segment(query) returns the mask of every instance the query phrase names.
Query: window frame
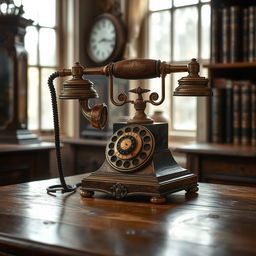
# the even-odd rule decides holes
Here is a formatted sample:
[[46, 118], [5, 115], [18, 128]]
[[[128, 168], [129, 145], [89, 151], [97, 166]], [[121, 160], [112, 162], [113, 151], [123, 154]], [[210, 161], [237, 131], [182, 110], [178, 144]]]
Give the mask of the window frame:
[[[39, 25], [38, 23], [36, 24], [33, 23], [30, 27], [34, 27], [36, 29], [38, 38], [37, 39], [37, 59], [36, 64], [29, 64], [29, 62], [27, 66], [28, 70], [28, 82], [29, 80], [29, 69], [32, 68], [36, 68], [38, 71], [38, 90], [37, 95], [38, 101], [37, 114], [38, 112], [37, 119], [37, 124], [38, 128], [36, 129], [30, 129], [34, 133], [45, 136], [54, 134], [53, 133], [53, 125], [51, 129], [44, 129], [42, 123], [43, 115], [42, 108], [42, 104], [43, 86], [47, 86], [47, 84], [43, 84], [42, 81], [42, 75], [43, 69], [52, 69], [57, 71], [59, 69], [61, 61], [62, 61], [60, 52], [61, 50], [61, 46], [60, 44], [62, 36], [61, 31], [62, 31], [61, 26], [61, 18], [62, 14], [61, 13], [62, 11], [61, 0], [55, 0], [55, 8], [56, 6], [55, 13], [56, 17], [55, 22], [56, 22], [55, 26], [51, 27]], [[56, 65], [42, 65], [40, 62], [40, 54], [39, 37], [39, 33], [40, 29], [44, 29], [42, 28], [52, 29], [55, 31], [56, 41], [56, 50], [55, 54], [56, 58]], [[52, 106], [49, 106], [49, 110], [51, 116], [52, 114]], [[56, 86], [54, 87], [58, 87], [59, 82], [54, 82], [58, 85]], [[58, 91], [58, 88], [56, 88], [56, 91]], [[27, 93], [29, 94], [29, 88]], [[28, 114], [28, 119], [29, 119], [29, 115]], [[27, 112], [29, 109], [28, 107]], [[29, 101], [28, 104], [29, 106]], [[29, 124], [29, 120], [28, 121]]]
[[[190, 7], [196, 7], [198, 12], [197, 33], [197, 42], [198, 56], [195, 56], [200, 64], [201, 67], [209, 63], [210, 59], [210, 51], [209, 54], [209, 59], [202, 58], [202, 7], [208, 5], [211, 9], [211, 1], [198, 0], [198, 3], [180, 6], [174, 6], [174, 0], [169, 0], [172, 2], [171, 7], [159, 10], [150, 10], [148, 4], [148, 12], [146, 22], [146, 30], [145, 51], [144, 55], [149, 58], [150, 54], [149, 42], [150, 26], [150, 17], [152, 13], [158, 13], [166, 11], [170, 11], [170, 44], [171, 46], [169, 60], [172, 65], [188, 65], [189, 60], [185, 61], [181, 60], [180, 61], [174, 60], [174, 12], [179, 9]], [[194, 140], [198, 137], [200, 137], [199, 132], [199, 123], [200, 125], [200, 129], [206, 127], [206, 117], [204, 122], [202, 119], [201, 114], [205, 116], [205, 112], [207, 101], [208, 100], [196, 99], [196, 107], [195, 111], [196, 117], [196, 130], [189, 130], [175, 129], [173, 119], [173, 111], [175, 111], [173, 97], [173, 90], [177, 87], [173, 79], [173, 75], [165, 77], [170, 80], [171, 89], [170, 108], [170, 112], [169, 133], [170, 135], [181, 140]], [[210, 50], [210, 44], [208, 49]], [[202, 109], [202, 111], [199, 110]]]

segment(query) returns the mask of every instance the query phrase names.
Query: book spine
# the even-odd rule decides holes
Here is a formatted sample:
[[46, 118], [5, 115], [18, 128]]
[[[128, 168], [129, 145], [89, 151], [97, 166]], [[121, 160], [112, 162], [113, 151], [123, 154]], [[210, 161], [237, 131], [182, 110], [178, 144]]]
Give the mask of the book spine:
[[254, 63], [256, 60], [256, 7], [254, 4], [254, 13], [253, 17], [254, 15], [253, 26], [253, 31], [254, 29], [253, 34], [254, 32], [253, 37], [254, 35], [253, 48], [254, 49], [253, 54], [254, 54], [253, 59]]
[[251, 88], [250, 84], [243, 84], [241, 88], [241, 144], [244, 145], [249, 145], [251, 142]]
[[227, 63], [230, 62], [230, 15], [229, 8], [223, 8], [222, 11], [222, 61], [223, 63]]
[[219, 56], [220, 48], [220, 13], [219, 9], [213, 9], [212, 12], [212, 16], [211, 35], [211, 62], [214, 63], [218, 63], [220, 60]]
[[252, 116], [251, 117], [251, 129], [252, 127], [251, 134], [251, 144], [254, 146], [256, 146], [256, 84], [252, 84], [251, 93], [251, 112]]
[[240, 144], [241, 142], [241, 86], [238, 84], [234, 84], [233, 87], [233, 143], [236, 144]]
[[256, 60], [256, 56], [254, 56], [254, 50], [256, 41], [255, 40], [256, 35], [255, 34], [255, 30], [256, 24], [255, 20], [256, 12], [256, 6], [250, 6], [248, 10], [249, 18], [249, 39], [248, 37], [249, 43], [249, 49], [248, 53], [249, 57], [249, 62], [254, 62]]
[[243, 11], [243, 32], [242, 30], [243, 38], [243, 61], [247, 62], [248, 61], [249, 61], [248, 55], [249, 45], [249, 21], [248, 12], [248, 8], [244, 8]]
[[238, 6], [231, 6], [230, 9], [230, 62], [236, 62], [240, 60], [240, 37], [240, 7]]
[[211, 99], [211, 112], [212, 116], [211, 133], [211, 141], [217, 143], [223, 142], [223, 125], [222, 121], [223, 113], [223, 95], [224, 89], [216, 88], [212, 88], [213, 94], [212, 98]]
[[233, 88], [226, 88], [225, 93], [225, 99], [226, 103], [225, 112], [225, 142], [228, 143], [232, 143], [233, 141]]

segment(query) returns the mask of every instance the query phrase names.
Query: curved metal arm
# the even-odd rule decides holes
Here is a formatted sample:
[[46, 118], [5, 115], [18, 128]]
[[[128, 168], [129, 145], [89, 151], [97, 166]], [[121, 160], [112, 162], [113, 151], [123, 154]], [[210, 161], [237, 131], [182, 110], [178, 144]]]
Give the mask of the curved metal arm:
[[152, 104], [156, 106], [160, 105], [164, 102], [165, 98], [165, 80], [166, 74], [161, 74], [161, 93], [162, 97], [160, 101], [156, 102], [157, 99], [158, 101], [159, 95], [159, 94], [155, 92], [151, 93], [149, 96], [149, 100], [146, 100], [144, 101]]
[[109, 91], [110, 99], [113, 105], [114, 104], [116, 106], [121, 106], [127, 103], [132, 103], [133, 105], [134, 101], [130, 100], [127, 100], [127, 95], [124, 93], [120, 93], [118, 96], [118, 98], [119, 102], [115, 101], [114, 97], [113, 82], [113, 77], [111, 73], [109, 75]]

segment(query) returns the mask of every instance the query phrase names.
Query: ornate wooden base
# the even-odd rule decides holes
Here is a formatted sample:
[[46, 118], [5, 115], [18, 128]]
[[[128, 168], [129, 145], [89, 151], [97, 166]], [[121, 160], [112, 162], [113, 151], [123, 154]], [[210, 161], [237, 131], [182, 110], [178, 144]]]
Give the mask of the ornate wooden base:
[[[111, 168], [106, 160], [100, 169], [92, 173], [87, 177], [82, 180], [81, 192], [81, 196], [86, 197], [92, 197], [94, 191], [100, 191], [108, 194], [119, 200], [131, 196], [138, 195], [149, 196], [152, 203], [164, 203], [168, 194], [183, 190], [184, 190], [188, 193], [194, 193], [198, 191], [197, 176], [184, 169], [177, 165], [170, 152], [166, 151], [157, 153], [151, 163], [140, 172], [130, 173], [121, 173]], [[157, 154], [163, 155], [161, 157]]]

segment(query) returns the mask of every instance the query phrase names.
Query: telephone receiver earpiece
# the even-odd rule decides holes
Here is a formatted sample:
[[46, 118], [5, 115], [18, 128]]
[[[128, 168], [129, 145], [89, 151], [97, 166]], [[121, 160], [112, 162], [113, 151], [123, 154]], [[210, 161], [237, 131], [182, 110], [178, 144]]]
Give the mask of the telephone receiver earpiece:
[[105, 126], [107, 122], [108, 118], [108, 114], [107, 107], [105, 103], [99, 104], [94, 105], [92, 108], [89, 107], [88, 100], [79, 100], [81, 111], [85, 118], [90, 121], [90, 124], [94, 127], [98, 129], [103, 129]]
[[71, 71], [65, 71], [67, 75], [72, 75], [71, 79], [64, 81], [63, 88], [59, 96], [60, 99], [78, 99], [81, 107], [81, 111], [85, 118], [89, 121], [92, 126], [98, 129], [103, 129], [107, 122], [107, 107], [105, 103], [93, 105], [92, 109], [89, 105], [89, 99], [97, 98], [99, 93], [94, 89], [93, 84], [90, 80], [83, 78], [83, 68], [78, 62], [73, 66]]

